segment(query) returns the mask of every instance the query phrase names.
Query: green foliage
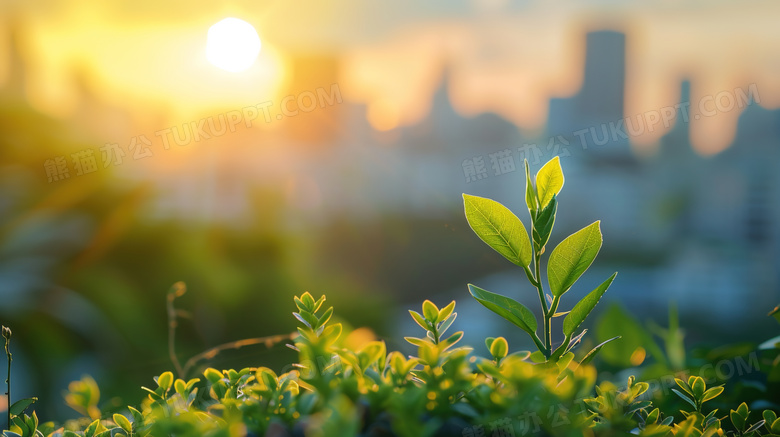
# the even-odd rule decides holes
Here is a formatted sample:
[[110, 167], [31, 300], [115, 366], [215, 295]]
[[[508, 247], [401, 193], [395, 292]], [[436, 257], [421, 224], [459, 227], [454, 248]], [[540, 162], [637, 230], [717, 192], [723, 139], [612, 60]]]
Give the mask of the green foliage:
[[503, 205], [493, 200], [464, 194], [464, 204], [466, 216], [472, 229], [488, 245], [516, 265], [526, 268], [532, 262], [532, 251], [527, 232], [525, 227], [519, 218]]
[[[556, 361], [565, 356], [579, 343], [586, 331], [573, 335], [590, 313], [616, 277], [617, 272], [576, 304], [564, 321], [563, 333], [564, 337], [560, 346], [554, 350], [551, 329], [551, 319], [566, 314], [557, 312], [561, 298], [577, 281], [590, 266], [601, 248], [602, 240], [599, 220], [567, 237], [554, 248], [547, 263], [547, 276], [551, 296], [545, 293], [540, 271], [541, 259], [551, 235], [558, 209], [557, 197], [564, 184], [564, 175], [557, 156], [542, 166], [532, 181], [529, 165], [525, 161], [526, 183], [525, 198], [531, 220], [531, 241], [523, 223], [508, 208], [493, 200], [464, 194], [464, 207], [467, 220], [473, 231], [486, 243], [515, 264], [523, 268], [531, 285], [537, 289], [544, 323], [544, 331], [541, 340], [537, 332], [537, 319], [530, 310], [515, 300], [468, 284], [469, 291], [475, 299], [489, 309], [516, 325], [529, 335], [545, 359]], [[597, 347], [584, 356], [592, 358], [602, 347]]]
[[[530, 417], [539, 431], [554, 436], [585, 435], [700, 436], [730, 435], [739, 436], [779, 435], [780, 423], [775, 411], [765, 409], [758, 421], [744, 402], [724, 416], [704, 409], [724, 393], [724, 386], [709, 386], [701, 376], [677, 379], [674, 393], [691, 408], [679, 411], [681, 419], [675, 420], [674, 412], [655, 406], [649, 383], [629, 377], [623, 388], [607, 380], [596, 386], [596, 371], [587, 357], [577, 364], [569, 351], [550, 361], [541, 352], [511, 351], [505, 337], [487, 338], [485, 344], [489, 357], [476, 356], [469, 347], [455, 347], [463, 337], [463, 331], [447, 334], [457, 316], [455, 301], [441, 308], [426, 300], [419, 311], [409, 311], [412, 320], [423, 330], [424, 336], [405, 338], [418, 352], [408, 358], [396, 351], [388, 353], [384, 341], [367, 341], [353, 349], [345, 347], [342, 324], [332, 323], [333, 307], [325, 307], [325, 296], [315, 300], [308, 292], [294, 299], [299, 330], [292, 346], [300, 357], [287, 371], [280, 374], [267, 367], [219, 370], [209, 367], [202, 372], [203, 377], [184, 380], [167, 371], [154, 378], [156, 388], [142, 387], [147, 396], [141, 405], [105, 414], [97, 408], [101, 393], [91, 377], [70, 383], [65, 402], [87, 417], [58, 427], [51, 423], [39, 424], [36, 413], [24, 414], [35, 399], [18, 400], [12, 407], [12, 427], [3, 434], [8, 437], [206, 436], [289, 435], [300, 431], [302, 435], [395, 436], [474, 435], [487, 424], [505, 423], [519, 436], [512, 418]], [[601, 292], [597, 289], [571, 316], [573, 321], [585, 317]]]
[[602, 240], [599, 220], [564, 239], [553, 251], [549, 258], [547, 271], [550, 289], [553, 296], [559, 297], [568, 291], [571, 287], [589, 267], [598, 253], [601, 246]]
[[[35, 411], [27, 413], [37, 399], [22, 399], [10, 404], [10, 329], [2, 328], [9, 362], [9, 426], [3, 437], [189, 437], [278, 436], [391, 436], [412, 437], [531, 434], [561, 436], [780, 436], [780, 420], [773, 409], [765, 409], [759, 418], [749, 410], [758, 403], [726, 403], [724, 385], [709, 386], [703, 377], [676, 378], [672, 396], [664, 397], [649, 384], [629, 375], [623, 388], [599, 375], [590, 362], [603, 347], [623, 335], [627, 340], [604, 356], [619, 355], [606, 363], [638, 367], [647, 346], [663, 365], [682, 367], [685, 358], [675, 313], [668, 329], [653, 328], [665, 342], [666, 354], [653, 344], [639, 324], [616, 308], [609, 311], [598, 325], [600, 342], [576, 362], [573, 350], [588, 331], [579, 329], [616, 277], [615, 273], [567, 311], [557, 312], [561, 298], [591, 265], [602, 244], [598, 221], [565, 239], [553, 250], [548, 263], [549, 295], [544, 292], [540, 275], [540, 259], [549, 240], [564, 179], [557, 157], [538, 172], [533, 184], [526, 164], [526, 201], [531, 217], [531, 237], [515, 215], [492, 200], [464, 195], [467, 219], [481, 239], [521, 268], [539, 293], [545, 330], [543, 339], [537, 335], [538, 324], [533, 312], [513, 299], [469, 285], [470, 294], [480, 303], [528, 333], [539, 350], [512, 352], [506, 337], [485, 338], [486, 357], [461, 344], [465, 332], [448, 333], [458, 315], [455, 300], [441, 308], [427, 299], [418, 310], [409, 310], [412, 321], [422, 329], [422, 335], [404, 339], [416, 349], [412, 356], [389, 350], [385, 342], [367, 338], [357, 343], [343, 325], [333, 322], [334, 308], [325, 306], [325, 295], [315, 299], [308, 291], [294, 298], [294, 317], [299, 324], [288, 346], [299, 354], [297, 360], [279, 372], [264, 366], [220, 370], [210, 367], [202, 370], [202, 378], [184, 379], [193, 360], [181, 367], [171, 345], [171, 360], [176, 372], [164, 371], [153, 378], [154, 388], [141, 387], [146, 397], [136, 406], [100, 408], [99, 385], [89, 375], [71, 383], [64, 395], [66, 403], [84, 417], [58, 425], [39, 422]], [[563, 342], [553, 350], [550, 332], [550, 319], [563, 316]], [[174, 299], [185, 293], [183, 284], [176, 284], [168, 295], [169, 322], [175, 320]], [[776, 340], [763, 345], [775, 353], [768, 372], [778, 365]], [[739, 405], [726, 415], [711, 406]], [[222, 348], [216, 347], [194, 358], [211, 357]], [[677, 410], [674, 398], [684, 409]]]
[[84, 375], [81, 380], [71, 382], [68, 387], [68, 391], [64, 395], [65, 401], [67, 405], [81, 414], [95, 420], [100, 417], [100, 412], [97, 406], [100, 399], [100, 392], [97, 383], [91, 376]]
[[591, 312], [609, 287], [618, 273], [615, 273], [576, 304], [565, 318], [563, 324], [563, 333], [567, 336], [571, 336], [587, 317]]

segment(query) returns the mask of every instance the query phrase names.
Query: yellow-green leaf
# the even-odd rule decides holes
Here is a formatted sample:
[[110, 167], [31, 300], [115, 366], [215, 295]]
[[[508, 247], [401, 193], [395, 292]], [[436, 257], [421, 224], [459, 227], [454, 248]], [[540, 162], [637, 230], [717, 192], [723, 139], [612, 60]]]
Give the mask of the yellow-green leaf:
[[617, 271], [605, 281], [576, 304], [564, 320], [563, 325], [563, 330], [565, 336], [571, 336], [574, 332], [587, 317], [594, 308], [613, 281], [617, 274]]
[[564, 184], [564, 177], [560, 163], [560, 158], [556, 156], [545, 164], [537, 173], [536, 178], [536, 189], [540, 206], [542, 209], [549, 203], [553, 196], [558, 194], [561, 190]]
[[483, 241], [510, 261], [518, 266], [527, 267], [531, 262], [533, 255], [528, 233], [521, 220], [502, 204], [490, 199], [463, 194], [466, 218], [471, 228]]
[[600, 221], [596, 221], [590, 225], [576, 232], [565, 239], [555, 248], [549, 258], [547, 270], [550, 289], [554, 296], [560, 296], [567, 292], [570, 288], [589, 267], [599, 252], [602, 242], [602, 235], [600, 229]]
[[529, 309], [513, 299], [497, 294], [493, 293], [471, 284], [468, 284], [469, 291], [476, 300], [486, 307], [522, 329], [532, 335], [536, 332], [537, 326], [537, 322], [535, 317]]
[[118, 413], [113, 415], [113, 419], [115, 423], [125, 431], [128, 433], [132, 433], [132, 425], [130, 421], [123, 415]]
[[498, 337], [491, 343], [490, 348], [490, 352], [493, 357], [497, 359], [502, 359], [507, 356], [508, 350], [508, 344], [506, 339], [502, 337]]

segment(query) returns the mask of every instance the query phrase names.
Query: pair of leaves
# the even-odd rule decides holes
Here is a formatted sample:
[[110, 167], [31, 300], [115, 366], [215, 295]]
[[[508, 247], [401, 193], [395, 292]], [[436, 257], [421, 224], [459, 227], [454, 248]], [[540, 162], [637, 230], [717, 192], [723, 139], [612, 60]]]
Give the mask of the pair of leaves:
[[[533, 253], [527, 231], [521, 220], [502, 204], [490, 199], [464, 194], [464, 207], [469, 224], [479, 238], [514, 264], [526, 268], [533, 259]], [[555, 219], [557, 208], [556, 196], [561, 190], [564, 180], [558, 157], [556, 157], [541, 168], [536, 177], [536, 191], [531, 183], [527, 162], [526, 167], [527, 182], [526, 193], [526, 202], [536, 225], [533, 230], [534, 241], [540, 249], [548, 241]], [[542, 208], [537, 218], [536, 210]]]
[[[533, 253], [526, 229], [518, 217], [503, 205], [491, 199], [463, 194], [464, 206], [468, 222], [479, 238], [510, 261], [519, 266], [525, 268], [530, 264], [533, 258]], [[600, 221], [597, 221], [564, 239], [553, 251], [549, 260], [547, 270], [550, 289], [554, 296], [560, 296], [567, 292], [571, 287], [590, 266], [601, 248], [602, 240]], [[554, 194], [549, 205], [553, 209], [558, 206]], [[544, 236], [540, 234], [538, 241], [542, 241]], [[540, 218], [545, 214], [540, 214]]]
[[536, 178], [536, 187], [532, 184], [531, 179], [529, 166], [527, 160], [525, 161], [526, 181], [526, 203], [532, 216], [535, 217], [536, 211], [545, 209], [552, 200], [561, 190], [564, 184], [564, 177], [560, 163], [560, 157], [556, 156], [546, 163], [537, 173]]

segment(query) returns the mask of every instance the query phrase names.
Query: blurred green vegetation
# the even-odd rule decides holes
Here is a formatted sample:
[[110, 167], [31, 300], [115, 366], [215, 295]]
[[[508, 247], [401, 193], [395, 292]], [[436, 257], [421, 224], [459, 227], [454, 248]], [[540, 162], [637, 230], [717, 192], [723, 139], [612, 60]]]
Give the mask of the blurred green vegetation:
[[[156, 188], [146, 183], [119, 179], [108, 169], [76, 177], [71, 167], [71, 178], [48, 184], [43, 163], [54, 156], [65, 156], [96, 144], [72, 127], [37, 113], [21, 99], [7, 94], [0, 104], [0, 272], [0, 319], [14, 330], [19, 372], [18, 394], [40, 396], [39, 411], [51, 417], [68, 413], [62, 407], [61, 393], [69, 381], [91, 372], [101, 385], [106, 400], [118, 396], [130, 402], [138, 397], [137, 386], [150, 375], [168, 367], [165, 294], [173, 282], [184, 281], [191, 291], [176, 304], [193, 316], [180, 322], [176, 348], [182, 361], [212, 346], [233, 340], [292, 332], [295, 325], [290, 315], [292, 296], [307, 290], [327, 294], [345, 321], [354, 326], [368, 326], [380, 336], [388, 334], [391, 302], [416, 299], [434, 290], [452, 289], [471, 278], [502, 268], [492, 257], [461, 262], [480, 243], [438, 220], [410, 220], [401, 216], [358, 222], [348, 216], [303, 232], [287, 230], [283, 223], [284, 200], [270, 190], [254, 192], [251, 216], [258, 218], [249, 225], [235, 226], [226, 223], [155, 218], [148, 215]], [[263, 366], [277, 368], [291, 361], [294, 353], [281, 344], [269, 350], [259, 345], [222, 354], [206, 364], [220, 367]]]

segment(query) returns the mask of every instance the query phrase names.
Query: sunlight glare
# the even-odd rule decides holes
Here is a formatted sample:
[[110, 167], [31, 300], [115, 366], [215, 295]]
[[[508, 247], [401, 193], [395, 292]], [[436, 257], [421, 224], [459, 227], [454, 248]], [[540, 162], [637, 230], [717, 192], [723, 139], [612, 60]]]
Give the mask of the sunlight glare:
[[208, 32], [206, 54], [208, 61], [215, 66], [224, 70], [232, 72], [242, 72], [253, 65], [260, 51], [261, 42], [255, 28], [246, 21], [231, 17], [222, 20], [212, 26]]

